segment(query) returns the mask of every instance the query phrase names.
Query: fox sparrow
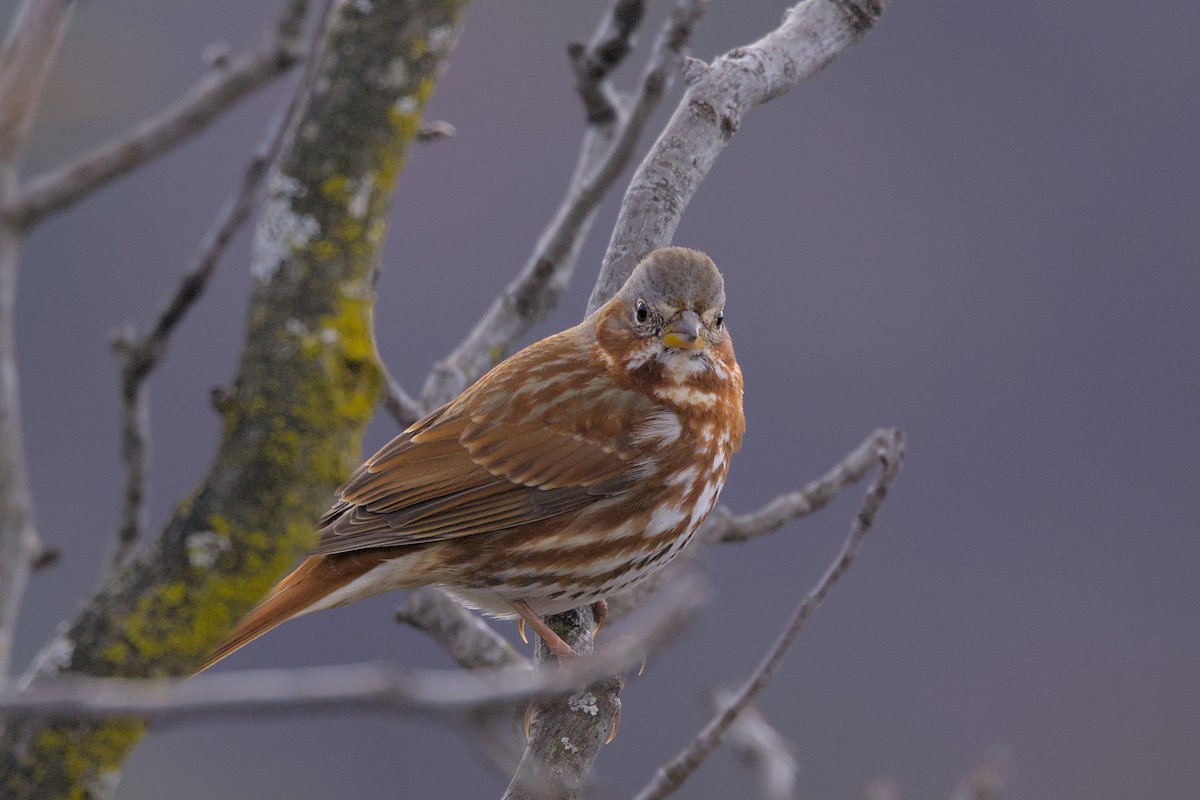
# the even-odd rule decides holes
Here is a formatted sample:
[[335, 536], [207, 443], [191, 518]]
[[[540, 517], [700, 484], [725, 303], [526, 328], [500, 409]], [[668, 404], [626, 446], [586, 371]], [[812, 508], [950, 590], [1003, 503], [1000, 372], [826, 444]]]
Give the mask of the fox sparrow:
[[321, 520], [319, 547], [237, 626], [206, 667], [290, 618], [400, 588], [438, 584], [470, 606], [500, 617], [521, 616], [563, 657], [574, 653], [541, 621], [542, 616], [593, 603], [636, 584], [664, 567], [688, 542], [715, 505], [744, 430], [742, 377], [723, 318], [723, 278], [706, 254], [674, 246], [655, 251], [640, 263], [615, 297], [576, 326], [535, 343], [502, 362], [453, 401], [415, 423], [360, 466], [339, 491], [337, 501]]

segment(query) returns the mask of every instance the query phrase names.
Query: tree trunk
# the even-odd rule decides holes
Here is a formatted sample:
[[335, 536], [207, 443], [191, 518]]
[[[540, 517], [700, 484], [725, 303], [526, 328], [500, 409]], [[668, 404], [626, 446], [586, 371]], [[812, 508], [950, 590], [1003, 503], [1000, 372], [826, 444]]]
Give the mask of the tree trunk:
[[[306, 80], [309, 89], [272, 178], [267, 203], [257, 225], [251, 269], [254, 281], [244, 350], [234, 384], [216, 400], [224, 430], [213, 465], [193, 495], [182, 501], [156, 541], [103, 581], [101, 588], [64, 632], [43, 649], [26, 680], [66, 671], [105, 676], [140, 677], [186, 674], [193, 670], [293, 561], [315, 543], [314, 524], [340, 482], [359, 461], [362, 434], [380, 395], [381, 379], [371, 338], [373, 286], [395, 182], [450, 47], [467, 0], [377, 0], [372, 4], [336, 2]], [[0, 795], [6, 798], [106, 798], [112, 796], [121, 764], [146, 727], [138, 719], [103, 722], [9, 720], [0, 733]]]

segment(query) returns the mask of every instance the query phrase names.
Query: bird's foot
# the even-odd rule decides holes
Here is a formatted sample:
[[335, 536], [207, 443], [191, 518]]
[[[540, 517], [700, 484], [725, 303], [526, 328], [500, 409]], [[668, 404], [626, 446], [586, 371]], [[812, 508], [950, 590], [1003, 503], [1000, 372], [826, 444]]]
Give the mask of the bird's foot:
[[[551, 652], [561, 661], [570, 660], [578, 658], [578, 653], [551, 629], [540, 616], [535, 613], [525, 601], [518, 600], [511, 602], [511, 606], [520, 616], [522, 622], [528, 624], [539, 636]], [[524, 640], [524, 624], [519, 629]]]
[[607, 620], [608, 612], [608, 605], [606, 600], [602, 599], [590, 604], [594, 619], [593, 638], [596, 638], [604, 627]]

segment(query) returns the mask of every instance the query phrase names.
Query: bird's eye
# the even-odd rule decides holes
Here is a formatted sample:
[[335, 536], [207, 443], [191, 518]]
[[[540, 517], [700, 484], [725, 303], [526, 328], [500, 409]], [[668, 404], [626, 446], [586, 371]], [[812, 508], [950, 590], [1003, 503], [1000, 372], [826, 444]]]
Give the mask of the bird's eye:
[[643, 300], [637, 300], [635, 316], [638, 323], [642, 323], [646, 322], [649, 316], [649, 310]]
[[721, 328], [723, 325], [723, 316], [724, 318], [723, 312], [720, 312], [716, 315], [714, 323], [716, 328]]

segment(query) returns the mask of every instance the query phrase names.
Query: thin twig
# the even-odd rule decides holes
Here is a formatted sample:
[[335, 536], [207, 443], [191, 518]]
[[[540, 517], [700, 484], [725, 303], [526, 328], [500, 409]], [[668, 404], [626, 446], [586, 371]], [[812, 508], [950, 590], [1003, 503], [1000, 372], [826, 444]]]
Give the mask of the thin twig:
[[877, 465], [880, 448], [885, 447], [894, 435], [894, 430], [877, 429], [822, 477], [811, 482], [799, 490], [781, 494], [756, 511], [735, 516], [724, 506], [718, 507], [706, 522], [701, 531], [702, 541], [727, 543], [744, 542], [778, 530], [788, 522], [815, 512], [825, 507], [846, 487], [862, 479]]
[[22, 439], [15, 333], [15, 303], [19, 241], [16, 236], [9, 236], [0, 223], [0, 682], [7, 676], [11, 660], [11, 651], [17, 617], [27, 579], [42, 549], [35, 522]]
[[304, 54], [301, 39], [308, 0], [286, 0], [284, 10], [267, 42], [252, 52], [219, 64], [172, 105], [134, 128], [51, 173], [34, 178], [0, 207], [0, 216], [16, 229], [27, 230], [50, 215], [70, 207], [98, 188], [185, 142], [205, 128], [241, 99], [289, 70]]
[[[739, 757], [758, 777], [763, 800], [796, 800], [799, 769], [792, 746], [766, 719], [753, 705], [742, 710], [728, 732], [729, 742]], [[714, 710], [728, 706], [732, 699], [732, 693], [723, 690], [714, 696]]]
[[615, 122], [620, 114], [620, 101], [607, 79], [609, 75], [633, 49], [635, 33], [645, 14], [645, 0], [617, 0], [588, 44], [573, 42], [568, 45], [567, 51], [577, 79], [577, 89], [584, 107], [588, 123], [592, 125], [603, 125]]
[[89, 719], [137, 717], [168, 724], [230, 716], [241, 718], [260, 713], [323, 710], [385, 710], [441, 717], [456, 717], [489, 707], [567, 693], [637, 664], [646, 647], [661, 646], [675, 637], [681, 622], [699, 608], [697, 587], [685, 585], [670, 593], [630, 624], [627, 636], [615, 637], [591, 658], [574, 660], [554, 670], [534, 671], [523, 665], [469, 672], [402, 669], [390, 664], [367, 664], [283, 670], [262, 670], [208, 674], [192, 679], [113, 679], [70, 674], [44, 679], [21, 691], [0, 684], [0, 714], [23, 717]]
[[893, 429], [890, 440], [876, 451], [882, 467], [880, 474], [867, 491], [841, 551], [822, 577], [798, 606], [786, 626], [761, 662], [727, 703], [678, 754], [660, 767], [653, 778], [636, 796], [636, 800], [659, 800], [673, 793], [715, 749], [724, 733], [737, 717], [740, 711], [750, 704], [772, 679], [787, 650], [812, 614], [819, 608], [833, 587], [855, 560], [862, 540], [871, 527], [877, 512], [901, 467], [904, 449], [902, 432]]
[[[646, 121], [665, 92], [680, 65], [692, 31], [702, 12], [704, 0], [679, 0], [657, 38], [636, 95], [626, 112], [590, 125], [581, 150], [577, 168], [563, 200], [520, 273], [497, 297], [462, 343], [432, 370], [421, 395], [423, 407], [430, 409], [449, 401], [500, 360], [515, 340], [554, 309], [570, 280], [581, 246], [599, 203], [631, 158]], [[614, 17], [629, 4], [618, 0], [612, 12]]]
[[129, 325], [113, 339], [112, 345], [120, 363], [122, 414], [121, 456], [125, 471], [125, 485], [117, 545], [112, 561], [114, 566], [122, 564], [135, 547], [145, 527], [145, 495], [150, 429], [146, 381], [165, 355], [171, 336], [181, 321], [199, 299], [232, 239], [250, 217], [268, 173], [282, 148], [291, 122], [310, 85], [307, 79], [300, 82], [270, 122], [243, 174], [240, 186], [223, 204], [194, 254], [173, 294], [160, 312], [152, 329], [139, 340]]
[[[718, 506], [705, 522], [697, 536], [698, 543], [704, 544], [745, 542], [781, 529], [786, 523], [815, 512], [825, 507], [844, 489], [862, 479], [878, 464], [878, 451], [892, 440], [894, 432], [887, 429], [877, 429], [824, 475], [798, 490], [781, 494], [755, 511], [735, 516], [725, 505]], [[647, 601], [665, 581], [672, 579], [676, 573], [694, 568], [695, 557], [704, 548], [690, 547], [684, 549], [674, 562], [661, 572], [608, 601], [610, 618], [619, 619]]]
[[663, 132], [640, 164], [625, 196], [605, 256], [601, 273], [587, 305], [589, 314], [614, 295], [641, 259], [654, 249], [668, 244], [695, 191], [750, 110], [790, 90], [864, 35], [883, 12], [890, 0], [801, 0], [787, 14], [781, 26], [749, 46], [733, 49], [709, 66], [693, 60], [686, 63], [690, 87]]
[[[6, 678], [10, 666], [12, 645], [18, 613], [29, 574], [44, 551], [36, 528], [23, 448], [15, 336], [15, 307], [21, 231], [0, 217], [0, 681]], [[0, 53], [0, 206], [15, 194], [21, 161], [48, 74], [75, 4], [70, 0], [26, 0], [17, 12]]]
[[29, 137], [47, 78], [76, 4], [71, 0], [26, 0], [16, 13], [0, 53], [0, 204], [7, 202], [15, 188], [20, 160]]

